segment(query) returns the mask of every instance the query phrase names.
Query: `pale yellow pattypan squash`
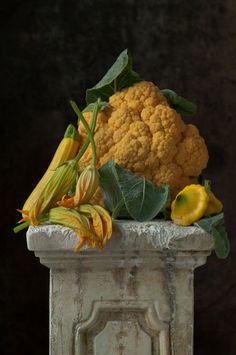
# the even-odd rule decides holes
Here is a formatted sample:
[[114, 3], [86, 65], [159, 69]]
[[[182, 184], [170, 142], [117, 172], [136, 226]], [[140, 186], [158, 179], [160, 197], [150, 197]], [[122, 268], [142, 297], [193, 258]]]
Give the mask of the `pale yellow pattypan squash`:
[[207, 209], [209, 198], [208, 194], [204, 186], [197, 184], [187, 185], [182, 191], [181, 190], [173, 201], [171, 205], [171, 218], [173, 222], [179, 225], [186, 226], [190, 225], [198, 220], [203, 217]]

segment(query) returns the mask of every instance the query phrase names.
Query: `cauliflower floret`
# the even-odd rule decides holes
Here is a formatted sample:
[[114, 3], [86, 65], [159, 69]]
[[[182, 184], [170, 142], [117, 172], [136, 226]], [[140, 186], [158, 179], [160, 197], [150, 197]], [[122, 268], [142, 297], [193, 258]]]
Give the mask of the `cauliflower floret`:
[[[179, 114], [173, 109], [169, 107], [165, 98], [157, 86], [150, 82], [143, 81], [114, 94], [109, 100], [109, 106], [99, 113], [94, 137], [97, 150], [97, 156], [98, 168], [111, 159], [115, 160], [119, 165], [151, 181], [157, 185], [164, 184], [169, 184], [173, 195], [179, 192], [183, 187], [196, 181], [196, 178], [207, 165], [208, 158], [208, 154], [204, 139], [200, 136], [197, 128], [191, 124], [186, 125]], [[91, 149], [90, 147], [80, 161], [80, 166], [82, 169], [88, 164], [91, 159]], [[85, 113], [86, 121], [90, 122], [92, 113]], [[86, 132], [81, 128], [81, 134], [84, 141], [86, 138]]]
[[173, 158], [177, 152], [177, 147], [174, 138], [169, 135], [165, 135], [164, 132], [160, 131], [161, 132], [156, 132], [153, 136], [152, 142], [151, 149], [156, 155], [160, 160], [162, 164], [166, 164], [172, 161]]
[[158, 185], [163, 184], [170, 184], [168, 185], [173, 186], [175, 185], [177, 180], [179, 180], [182, 174], [182, 170], [180, 166], [179, 167], [177, 163], [171, 162], [167, 164], [162, 164], [160, 165], [158, 170], [154, 176], [153, 177], [154, 182]]
[[109, 102], [114, 108], [128, 107], [139, 114], [145, 107], [154, 107], [158, 105], [158, 104], [162, 104], [167, 105], [167, 101], [165, 97], [161, 92], [158, 87], [151, 82], [142, 81], [132, 86], [124, 89], [120, 92], [116, 93], [110, 97]]
[[194, 177], [198, 176], [201, 172], [206, 167], [208, 159], [208, 153], [207, 148], [204, 142], [204, 140], [199, 134], [198, 130], [195, 126], [191, 125], [187, 125], [183, 137], [183, 139], [178, 146], [178, 151], [175, 158], [176, 161], [182, 168], [185, 176]]

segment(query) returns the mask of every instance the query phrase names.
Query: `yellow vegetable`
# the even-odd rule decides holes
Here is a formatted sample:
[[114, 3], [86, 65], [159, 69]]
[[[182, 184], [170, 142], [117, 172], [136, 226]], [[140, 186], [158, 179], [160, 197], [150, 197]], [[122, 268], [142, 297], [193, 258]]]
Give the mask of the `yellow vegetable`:
[[98, 171], [94, 165], [92, 164], [91, 164], [85, 168], [80, 175], [77, 182], [76, 187], [75, 195], [71, 197], [72, 196], [64, 195], [62, 198], [62, 200], [57, 202], [58, 205], [61, 206], [72, 208], [77, 206], [78, 204], [87, 203], [89, 202], [95, 193], [98, 187], [99, 183], [99, 175]]
[[93, 205], [87, 204], [82, 204], [77, 207], [77, 211], [84, 213], [86, 216], [91, 218], [92, 222], [93, 229], [96, 235], [99, 239], [99, 242], [95, 241], [93, 241], [93, 242], [89, 244], [94, 247], [98, 246], [101, 250], [103, 246], [104, 233], [103, 228], [103, 223], [100, 215]]
[[91, 164], [85, 168], [80, 175], [76, 186], [75, 201], [76, 205], [89, 202], [91, 198], [92, 198], [98, 187], [99, 183], [99, 175], [98, 171], [94, 165], [92, 164]]
[[110, 215], [107, 211], [106, 209], [99, 205], [93, 205], [93, 206], [98, 212], [99, 213], [103, 223], [103, 246], [105, 245], [107, 241], [111, 238], [112, 232], [112, 220]]
[[209, 201], [205, 214], [206, 216], [214, 214], [217, 214], [221, 212], [223, 208], [223, 205], [220, 200], [216, 198], [214, 194], [212, 192], [208, 192], [209, 197]]
[[94, 248], [97, 246], [101, 249], [103, 249], [103, 248], [107, 242], [111, 237], [112, 233], [112, 220], [110, 214], [102, 207], [98, 205], [84, 204], [80, 205], [76, 208], [77, 212], [83, 213], [92, 220], [92, 226], [95, 233], [98, 238], [98, 240], [90, 240], [85, 238], [84, 241], [88, 243], [88, 245]]
[[87, 204], [82, 204], [75, 209], [71, 209], [63, 207], [58, 207], [50, 209], [49, 214], [49, 218], [50, 222], [60, 224], [73, 229], [76, 233], [80, 239], [80, 241], [74, 250], [77, 251], [86, 244], [93, 248], [97, 247], [102, 250], [107, 241], [111, 238], [112, 230], [112, 220], [109, 214], [103, 207], [95, 205]]
[[75, 210], [62, 207], [58, 207], [50, 209], [49, 214], [49, 218], [50, 222], [63, 225], [74, 230], [80, 240], [78, 244], [75, 249], [77, 252], [85, 243], [85, 241], [89, 241], [89, 243], [99, 243], [99, 239], [96, 235], [94, 231], [92, 230], [90, 222], [88, 217], [82, 214]]
[[203, 217], [206, 211], [208, 205], [209, 197], [204, 186], [196, 184], [191, 184], [193, 185], [186, 186], [182, 191], [178, 193], [175, 199], [171, 205], [171, 218], [173, 222], [179, 225], [186, 226], [190, 225], [198, 220]]
[[40, 223], [39, 218], [42, 215], [47, 212], [48, 209], [56, 205], [57, 201], [61, 200], [62, 196], [66, 194], [69, 190], [71, 186], [75, 183], [78, 173], [78, 169], [77, 162], [75, 159], [67, 161], [62, 165], [57, 168], [44, 187], [38, 196], [38, 198], [32, 206], [28, 213], [28, 217], [32, 225], [37, 225]]
[[67, 128], [63, 138], [59, 145], [49, 166], [47, 170], [30, 195], [27, 199], [22, 209], [24, 211], [29, 211], [38, 199], [40, 195], [46, 184], [52, 176], [57, 168], [61, 165], [66, 161], [74, 158], [77, 152], [79, 145], [79, 137], [78, 133], [74, 127], [71, 123]]
[[205, 214], [207, 216], [214, 214], [220, 213], [222, 211], [223, 207], [223, 205], [219, 199], [217, 199], [213, 192], [212, 193], [209, 181], [206, 181], [205, 185], [204, 185], [209, 197], [209, 200], [207, 208]]
[[[194, 125], [184, 123], [181, 117], [174, 109], [170, 108], [164, 96], [157, 86], [155, 86], [152, 82], [142, 81], [134, 85], [119, 92], [117, 92], [109, 98], [109, 106], [98, 114], [97, 123], [94, 138], [96, 144], [97, 158], [97, 167], [101, 166], [112, 159], [122, 167], [127, 169], [138, 175], [143, 176], [157, 185], [165, 183], [170, 185], [172, 191], [172, 195], [175, 195], [185, 186], [196, 182], [196, 178], [206, 166], [208, 161], [208, 152], [204, 140], [199, 134], [198, 130]], [[83, 169], [88, 165], [91, 160], [92, 154], [90, 147], [84, 155], [80, 162], [80, 168]], [[85, 117], [89, 123], [92, 116], [92, 112], [84, 112]], [[82, 126], [80, 130], [84, 142], [87, 136]]]

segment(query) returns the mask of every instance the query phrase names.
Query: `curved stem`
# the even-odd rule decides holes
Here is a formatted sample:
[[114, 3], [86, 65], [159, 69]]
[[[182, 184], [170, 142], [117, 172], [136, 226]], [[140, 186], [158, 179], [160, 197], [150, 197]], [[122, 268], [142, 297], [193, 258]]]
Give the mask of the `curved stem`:
[[[89, 145], [90, 141], [90, 140], [91, 139], [87, 138], [80, 149], [78, 154], [76, 158], [79, 161], [87, 149]], [[93, 120], [93, 117], [92, 120], [90, 128], [91, 134], [95, 133], [94, 132], [95, 127], [96, 123], [96, 120]]]
[[[13, 230], [15, 234], [16, 233], [17, 233], [30, 226], [30, 221], [28, 220], [24, 222], [19, 224], [20, 225], [15, 226]], [[40, 220], [40, 225], [41, 223], [42, 222], [47, 222], [48, 220], [48, 218], [46, 217], [41, 217]]]
[[14, 233], [17, 233], [26, 228], [30, 226], [30, 221], [26, 221], [22, 223], [13, 228]]
[[93, 157], [92, 158], [93, 165], [96, 166], [96, 150], [95, 143], [93, 138], [93, 134], [96, 123], [96, 121], [98, 110], [98, 102], [96, 102], [94, 108], [92, 117], [91, 130], [89, 127], [87, 122], [84, 117], [82, 113], [75, 102], [71, 99], [70, 103], [79, 120], [81, 121], [88, 135], [88, 138], [83, 145], [75, 159], [77, 161], [79, 161], [86, 150], [90, 142], [91, 144]]

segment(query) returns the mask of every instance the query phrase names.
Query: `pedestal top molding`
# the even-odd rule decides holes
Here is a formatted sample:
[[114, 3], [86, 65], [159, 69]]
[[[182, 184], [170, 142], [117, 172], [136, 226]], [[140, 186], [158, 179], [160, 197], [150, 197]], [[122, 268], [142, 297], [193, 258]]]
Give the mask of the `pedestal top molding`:
[[[122, 220], [113, 222], [113, 233], [111, 239], [107, 244], [102, 253], [88, 247], [83, 247], [78, 254], [84, 254], [97, 253], [101, 255], [105, 253], [131, 251], [161, 251], [165, 250], [188, 251], [209, 251], [213, 249], [213, 240], [211, 236], [200, 228], [195, 226], [185, 227], [178, 226], [169, 221], [159, 221], [141, 222]], [[41, 225], [36, 227], [29, 227], [27, 234], [27, 243], [28, 249], [37, 252], [49, 251], [57, 252], [72, 252], [80, 240], [73, 230], [59, 225]]]

